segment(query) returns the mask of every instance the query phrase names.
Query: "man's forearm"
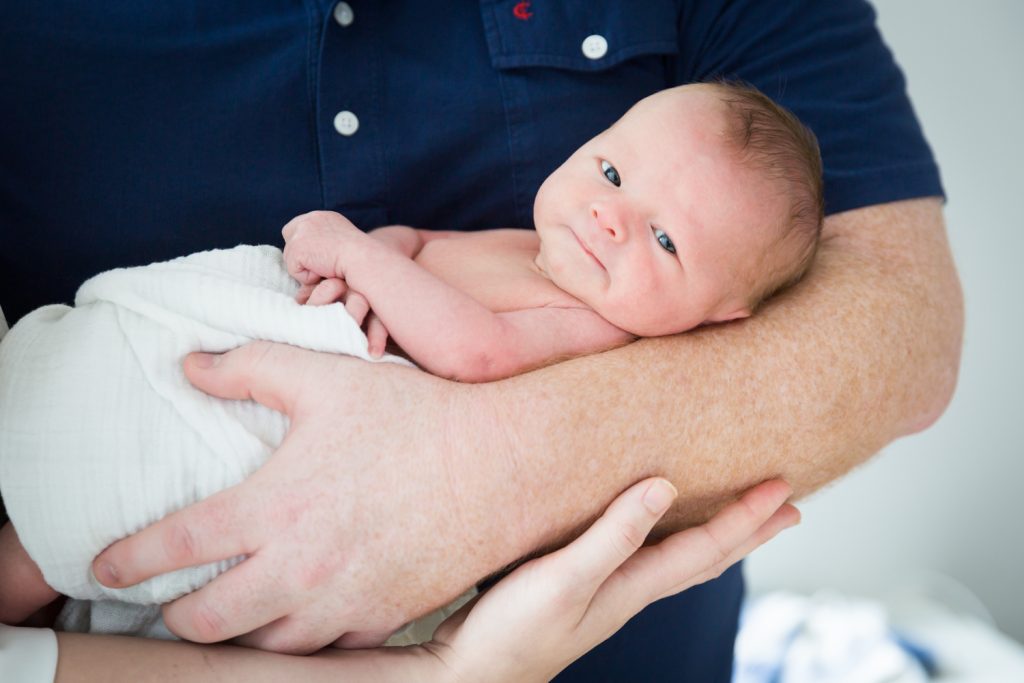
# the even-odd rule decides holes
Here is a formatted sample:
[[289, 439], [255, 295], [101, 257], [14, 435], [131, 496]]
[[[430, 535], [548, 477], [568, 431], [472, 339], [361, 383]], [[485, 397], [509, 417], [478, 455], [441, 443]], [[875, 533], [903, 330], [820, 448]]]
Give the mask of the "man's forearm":
[[[477, 442], [466, 444], [464, 496], [486, 496], [506, 513], [503, 523], [521, 552], [559, 542], [589, 521], [624, 485], [655, 473], [669, 478], [681, 492], [677, 504], [660, 529], [663, 533], [701, 521], [746, 487], [770, 477], [783, 476], [801, 497], [843, 474], [898, 437], [924, 428], [941, 414], [955, 386], [962, 334], [962, 298], [944, 231], [939, 200], [928, 199], [871, 207], [828, 218], [816, 265], [801, 284], [776, 299], [748, 321], [703, 329], [676, 337], [646, 340], [601, 355], [582, 358], [498, 383], [473, 388], [475, 405], [487, 407], [492, 420], [475, 420]], [[480, 453], [489, 453], [486, 468], [474, 468]]]

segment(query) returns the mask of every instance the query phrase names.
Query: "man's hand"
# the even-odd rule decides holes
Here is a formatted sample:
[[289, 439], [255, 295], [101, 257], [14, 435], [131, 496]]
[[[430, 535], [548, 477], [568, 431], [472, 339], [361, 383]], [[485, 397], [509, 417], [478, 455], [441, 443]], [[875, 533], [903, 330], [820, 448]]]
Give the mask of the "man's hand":
[[56, 681], [169, 679], [200, 682], [243, 679], [321, 681], [430, 681], [514, 683], [548, 680], [566, 665], [615, 632], [623, 623], [650, 603], [719, 575], [725, 568], [800, 519], [798, 510], [784, 502], [792, 490], [783, 481], [767, 481], [747, 492], [704, 525], [682, 531], [652, 547], [641, 548], [644, 538], [676, 494], [669, 482], [656, 478], [642, 481], [622, 493], [581, 537], [566, 547], [521, 566], [481, 596], [462, 608], [437, 629], [433, 640], [423, 645], [342, 651], [328, 648], [311, 657], [290, 657], [244, 648], [60, 632]]
[[[248, 558], [203, 588], [163, 608], [167, 627], [183, 638], [200, 642], [219, 641], [248, 633], [241, 642], [268, 650], [309, 653], [340, 638], [343, 646], [365, 646], [382, 642], [394, 629], [452, 599], [482, 577], [519, 556], [522, 550], [490, 543], [503, 532], [501, 514], [480, 515], [481, 501], [466, 505], [465, 468], [473, 465], [449, 460], [451, 435], [468, 438], [466, 426], [476, 407], [463, 400], [472, 387], [461, 387], [408, 368], [383, 366], [266, 343], [255, 343], [219, 357], [195, 354], [186, 359], [186, 374], [198, 388], [225, 399], [254, 399], [291, 417], [291, 429], [273, 458], [241, 484], [176, 513], [108, 549], [94, 561], [94, 573], [105, 586], [127, 586], [168, 571], [240, 555]], [[477, 454], [479, 466], [500, 477], [505, 464], [482, 450]]]

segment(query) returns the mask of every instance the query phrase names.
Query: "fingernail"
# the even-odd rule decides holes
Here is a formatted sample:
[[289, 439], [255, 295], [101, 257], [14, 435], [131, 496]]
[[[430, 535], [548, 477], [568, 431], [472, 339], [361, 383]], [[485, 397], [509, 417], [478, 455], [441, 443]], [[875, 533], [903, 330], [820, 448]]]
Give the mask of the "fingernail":
[[203, 369], [210, 368], [216, 366], [220, 361], [221, 356], [216, 354], [200, 353], [195, 353], [193, 356], [193, 364], [197, 367]]
[[104, 562], [99, 565], [95, 571], [95, 575], [98, 581], [102, 584], [109, 587], [114, 587], [118, 585], [119, 581], [118, 572], [115, 566], [108, 562]]
[[666, 511], [678, 494], [674, 486], [666, 480], [657, 480], [649, 486], [643, 497], [643, 502], [646, 508], [653, 514], [660, 514]]

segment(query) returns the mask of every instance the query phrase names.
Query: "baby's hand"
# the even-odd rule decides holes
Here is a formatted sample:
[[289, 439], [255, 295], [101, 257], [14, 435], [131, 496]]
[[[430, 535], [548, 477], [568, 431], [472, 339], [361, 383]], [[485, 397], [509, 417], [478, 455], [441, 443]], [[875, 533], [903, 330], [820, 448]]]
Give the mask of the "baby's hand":
[[[348, 312], [358, 325], [362, 325], [369, 311], [369, 303], [364, 295], [350, 288], [344, 280], [339, 278], [327, 278], [314, 285], [308, 284], [301, 286], [296, 296], [296, 301], [301, 304], [316, 306], [326, 305], [341, 301]], [[386, 341], [386, 331], [384, 337]]]
[[315, 284], [303, 284], [295, 295], [296, 301], [301, 304], [316, 306], [327, 305], [339, 301], [344, 301], [346, 295], [350, 290], [345, 280], [331, 277], [320, 281]]
[[303, 285], [315, 285], [324, 278], [345, 279], [345, 243], [355, 239], [363, 239], [367, 236], [339, 213], [324, 211], [314, 211], [295, 217], [283, 228], [282, 233], [285, 240], [284, 258], [288, 273]]
[[366, 333], [368, 341], [368, 351], [372, 358], [380, 358], [384, 352], [389, 334], [386, 328], [380, 318], [375, 313], [371, 311], [368, 317], [366, 327]]

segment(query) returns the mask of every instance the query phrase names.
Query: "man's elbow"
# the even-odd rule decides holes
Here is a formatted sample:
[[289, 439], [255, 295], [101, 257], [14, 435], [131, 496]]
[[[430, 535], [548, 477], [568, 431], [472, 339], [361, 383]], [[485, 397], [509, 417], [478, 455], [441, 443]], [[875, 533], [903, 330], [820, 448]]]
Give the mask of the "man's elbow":
[[921, 364], [922, 375], [917, 392], [918, 399], [904, 424], [903, 436], [923, 431], [933, 425], [944, 413], [950, 404], [956, 388], [959, 374], [963, 340], [964, 320], [963, 295], [954, 271], [944, 290], [945, 303], [931, 332], [933, 336], [930, 357], [926, 363]]
[[933, 425], [944, 413], [950, 403], [956, 388], [959, 363], [959, 356], [950, 365], [947, 371], [929, 385], [935, 390], [927, 395], [916, 413], [912, 415], [902, 431], [902, 435], [908, 435], [924, 431]]

